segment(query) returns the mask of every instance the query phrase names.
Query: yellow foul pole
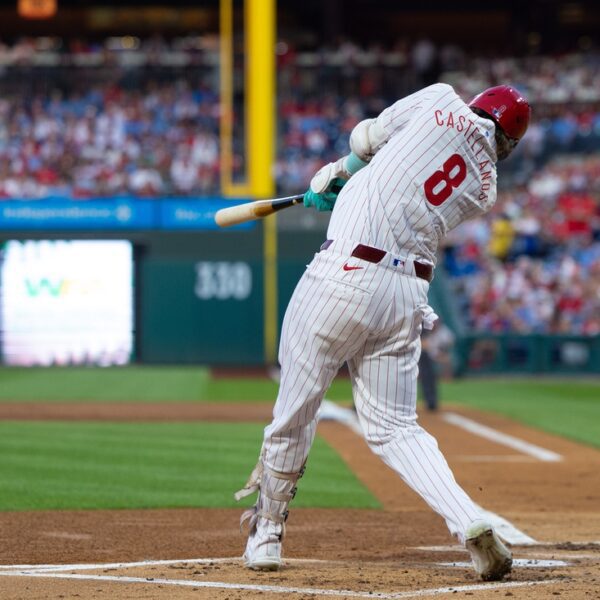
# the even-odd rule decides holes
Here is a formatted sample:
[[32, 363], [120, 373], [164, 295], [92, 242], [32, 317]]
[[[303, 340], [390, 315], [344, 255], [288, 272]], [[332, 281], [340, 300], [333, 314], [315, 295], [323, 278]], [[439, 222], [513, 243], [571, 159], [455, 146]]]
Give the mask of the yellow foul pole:
[[[246, 149], [248, 184], [254, 198], [270, 198], [274, 196], [275, 189], [273, 171], [275, 156], [275, 127], [276, 117], [275, 94], [275, 40], [276, 22], [275, 18], [276, 0], [245, 0], [246, 46]], [[276, 356], [278, 317], [277, 273], [277, 239], [276, 214], [263, 220], [264, 290], [264, 346], [265, 360], [269, 363], [275, 362]]]
[[246, 197], [250, 192], [247, 182], [239, 183], [234, 183], [233, 178], [233, 124], [234, 118], [233, 95], [233, 82], [234, 78], [233, 67], [234, 55], [233, 0], [220, 0], [220, 103], [221, 107], [220, 116], [220, 165], [221, 193], [226, 197]]

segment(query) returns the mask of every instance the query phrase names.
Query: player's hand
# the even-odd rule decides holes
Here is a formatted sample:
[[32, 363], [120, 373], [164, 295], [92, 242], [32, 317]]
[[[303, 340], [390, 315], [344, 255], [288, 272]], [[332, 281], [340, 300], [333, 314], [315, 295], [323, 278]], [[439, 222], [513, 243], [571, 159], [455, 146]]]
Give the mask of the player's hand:
[[334, 207], [337, 197], [346, 181], [337, 178], [332, 180], [330, 186], [324, 191], [320, 193], [314, 192], [310, 187], [304, 195], [303, 202], [306, 207], [314, 207], [319, 211], [332, 211]]
[[314, 192], [309, 188], [304, 195], [303, 202], [305, 207], [314, 207], [319, 211], [333, 211], [334, 206], [337, 195], [330, 192], [327, 192], [320, 194]]

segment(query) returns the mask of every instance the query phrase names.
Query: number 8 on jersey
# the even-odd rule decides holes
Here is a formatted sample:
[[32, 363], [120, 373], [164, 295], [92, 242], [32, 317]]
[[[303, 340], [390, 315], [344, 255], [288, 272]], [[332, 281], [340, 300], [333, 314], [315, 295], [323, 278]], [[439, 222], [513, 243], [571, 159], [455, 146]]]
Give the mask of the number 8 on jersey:
[[467, 173], [467, 167], [463, 158], [458, 154], [452, 154], [443, 164], [442, 169], [435, 171], [424, 183], [424, 191], [427, 199], [433, 206], [439, 206], [451, 196], [452, 190], [456, 188], [465, 180]]

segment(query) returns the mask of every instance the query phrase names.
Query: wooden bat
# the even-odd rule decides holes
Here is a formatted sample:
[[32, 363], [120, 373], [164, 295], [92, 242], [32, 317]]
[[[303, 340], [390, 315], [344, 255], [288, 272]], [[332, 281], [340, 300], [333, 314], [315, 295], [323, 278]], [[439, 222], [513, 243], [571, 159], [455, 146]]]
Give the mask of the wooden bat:
[[301, 194], [288, 197], [250, 202], [218, 210], [215, 215], [215, 221], [221, 227], [226, 227], [265, 217], [286, 208], [302, 203], [304, 194]]

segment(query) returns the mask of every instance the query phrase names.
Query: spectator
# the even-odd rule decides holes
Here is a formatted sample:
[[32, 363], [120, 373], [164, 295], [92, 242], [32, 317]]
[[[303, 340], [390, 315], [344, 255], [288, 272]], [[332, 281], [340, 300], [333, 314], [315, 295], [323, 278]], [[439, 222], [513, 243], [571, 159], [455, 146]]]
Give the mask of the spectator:
[[501, 213], [499, 217], [494, 220], [491, 226], [491, 235], [488, 248], [488, 252], [497, 259], [504, 260], [507, 258], [515, 237], [515, 227], [509, 216], [505, 213]]

